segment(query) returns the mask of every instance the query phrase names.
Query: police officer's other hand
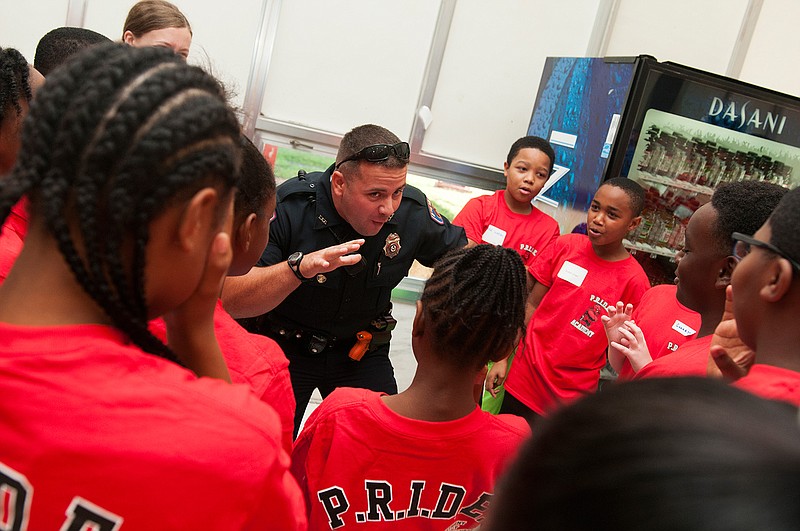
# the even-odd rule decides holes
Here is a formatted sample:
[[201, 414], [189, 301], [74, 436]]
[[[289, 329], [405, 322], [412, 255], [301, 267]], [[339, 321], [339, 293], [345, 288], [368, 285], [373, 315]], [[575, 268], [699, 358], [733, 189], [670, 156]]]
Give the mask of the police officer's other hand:
[[307, 278], [311, 278], [318, 274], [332, 271], [340, 267], [352, 265], [358, 263], [362, 258], [361, 254], [356, 253], [364, 243], [365, 239], [357, 239], [319, 250], [305, 255], [302, 260], [300, 266], [300, 271], [303, 276]]
[[746, 375], [755, 360], [755, 352], [739, 339], [737, 326], [733, 312], [733, 297], [732, 286], [728, 285], [726, 291], [726, 300], [722, 319], [716, 328], [712, 338], [708, 363], [707, 372], [710, 377], [724, 378], [728, 380], [734, 381]]

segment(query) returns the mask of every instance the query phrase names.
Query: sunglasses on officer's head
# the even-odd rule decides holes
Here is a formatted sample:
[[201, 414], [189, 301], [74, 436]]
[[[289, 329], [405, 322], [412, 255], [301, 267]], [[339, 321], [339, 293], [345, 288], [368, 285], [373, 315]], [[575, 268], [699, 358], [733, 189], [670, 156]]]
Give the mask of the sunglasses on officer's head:
[[385, 161], [392, 155], [404, 162], [408, 162], [410, 155], [410, 148], [408, 142], [400, 142], [393, 145], [385, 144], [377, 144], [365, 147], [360, 151], [336, 164], [335, 169], [337, 169], [344, 163], [351, 161], [363, 160], [374, 163]]

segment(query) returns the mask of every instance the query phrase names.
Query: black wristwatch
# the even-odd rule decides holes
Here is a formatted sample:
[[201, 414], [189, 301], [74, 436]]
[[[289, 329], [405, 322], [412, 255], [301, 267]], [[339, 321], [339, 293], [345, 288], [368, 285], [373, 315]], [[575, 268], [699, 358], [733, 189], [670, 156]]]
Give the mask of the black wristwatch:
[[300, 265], [304, 255], [302, 252], [298, 251], [293, 253], [288, 257], [287, 262], [290, 268], [296, 277], [302, 282], [306, 282], [312, 280], [313, 278], [308, 278], [303, 276], [300, 270]]

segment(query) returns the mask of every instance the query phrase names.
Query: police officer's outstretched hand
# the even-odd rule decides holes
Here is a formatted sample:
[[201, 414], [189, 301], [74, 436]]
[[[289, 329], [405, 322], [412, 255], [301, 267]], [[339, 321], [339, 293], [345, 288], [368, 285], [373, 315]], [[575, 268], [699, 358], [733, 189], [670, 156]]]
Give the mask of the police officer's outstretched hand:
[[353, 265], [358, 263], [362, 258], [361, 254], [356, 253], [364, 243], [365, 239], [356, 239], [344, 243], [319, 250], [305, 255], [300, 265], [300, 271], [303, 276], [309, 278], [319, 274], [332, 271], [340, 267]]

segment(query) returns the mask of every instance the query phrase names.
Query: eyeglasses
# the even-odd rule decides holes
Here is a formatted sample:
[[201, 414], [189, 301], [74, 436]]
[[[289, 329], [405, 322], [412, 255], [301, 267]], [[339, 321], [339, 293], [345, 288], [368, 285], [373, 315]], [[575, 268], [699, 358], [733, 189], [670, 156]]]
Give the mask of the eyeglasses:
[[344, 163], [351, 161], [363, 160], [374, 163], [385, 161], [392, 155], [404, 162], [408, 162], [410, 155], [410, 148], [408, 142], [400, 142], [393, 145], [385, 144], [377, 144], [365, 147], [360, 151], [336, 164], [335, 169], [337, 169]]
[[800, 264], [778, 248], [770, 243], [761, 241], [741, 233], [735, 232], [731, 236], [735, 243], [733, 249], [733, 256], [740, 260], [749, 254], [752, 246], [763, 248], [789, 261], [794, 268], [800, 272]]

